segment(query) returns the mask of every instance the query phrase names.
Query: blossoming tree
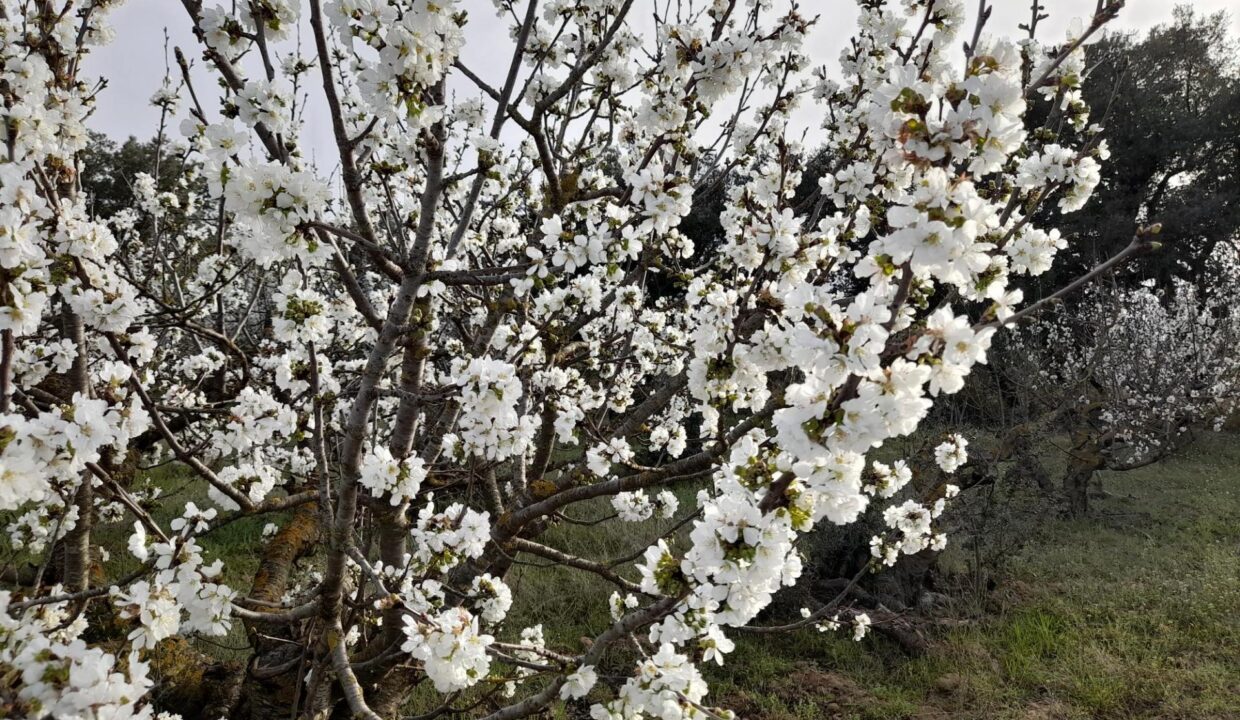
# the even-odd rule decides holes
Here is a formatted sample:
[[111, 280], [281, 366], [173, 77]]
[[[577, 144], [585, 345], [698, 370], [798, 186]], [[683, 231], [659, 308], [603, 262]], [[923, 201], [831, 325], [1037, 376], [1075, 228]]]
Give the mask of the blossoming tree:
[[[866, 462], [869, 450], [915, 430], [937, 396], [957, 392], [1001, 325], [1027, 314], [1012, 279], [1045, 271], [1066, 240], [1028, 219], [1044, 203], [1070, 213], [1087, 202], [1107, 151], [1080, 98], [1085, 44], [1124, 4], [1106, 0], [1060, 44], [1041, 42], [1037, 4], [1019, 42], [989, 36], [987, 2], [971, 28], [960, 0], [861, 0], [859, 27], [835, 74], [812, 68], [806, 54], [820, 23], [793, 3], [602, 0], [495, 0], [511, 36], [498, 82], [460, 60], [476, 3], [416, 0], [252, 0], [214, 5], [182, 0], [221, 95], [217, 108], [178, 52], [183, 78], [155, 94], [168, 118], [182, 101], [191, 118], [182, 125], [208, 197], [136, 178], [137, 206], [110, 218], [93, 217], [76, 181], [94, 89], [79, 73], [88, 47], [106, 39], [106, 0], [4, 0], [0, 12], [5, 161], [0, 167], [0, 267], [3, 271], [0, 508], [12, 512], [11, 540], [38, 568], [0, 596], [1, 701], [17, 715], [64, 718], [155, 716], [149, 661], [183, 638], [245, 628], [253, 657], [195, 712], [205, 717], [392, 717], [421, 682], [443, 696], [439, 711], [501, 720], [530, 716], [563, 699], [589, 697], [593, 718], [713, 717], [699, 662], [724, 662], [733, 640], [801, 570], [796, 539], [819, 522], [845, 524], [910, 482], [908, 466]], [[514, 628], [504, 621], [516, 598], [504, 579], [521, 556], [557, 564], [614, 586], [612, 622], [581, 650], [547, 643], [541, 625]], [[546, 540], [546, 529], [602, 502], [615, 509], [603, 522], [640, 522], [659, 512], [677, 522], [634, 560], [576, 556]], [[228, 587], [202, 544], [231, 522], [269, 516], [274, 527], [250, 589]], [[873, 542], [876, 565], [945, 541], [934, 525], [952, 486], [887, 511], [890, 530]], [[726, 179], [718, 249], [704, 254], [677, 228], [699, 189]], [[312, 165], [300, 135], [306, 111], [328, 116], [335, 138], [334, 173]], [[165, 455], [203, 493], [163, 498], [132, 471]], [[845, 624], [860, 637], [869, 621], [832, 600], [779, 630]], [[824, 147], [833, 166], [807, 202], [792, 201], [809, 154]], [[601, 662], [622, 639], [639, 658], [630, 678], [600, 681]], [[936, 453], [946, 471], [966, 461], [960, 439]], [[313, 42], [305, 56], [289, 41], [300, 27]], [[1024, 114], [1036, 105], [1046, 122], [1030, 130]], [[115, 526], [129, 528], [120, 547], [106, 546]]]
[[1087, 512], [1090, 480], [1098, 470], [1127, 470], [1146, 466], [1181, 448], [1198, 430], [1218, 430], [1240, 407], [1240, 363], [1234, 353], [1240, 338], [1240, 322], [1235, 294], [1240, 287], [1240, 254], [1235, 244], [1220, 244], [1211, 255], [1196, 283], [1176, 278], [1171, 288], [1157, 288], [1151, 280], [1130, 288], [1094, 287], [1078, 302], [1046, 314], [1009, 338], [1007, 383], [1023, 395], [1032, 419], [1025, 432], [1037, 424], [1046, 432], [1067, 429], [1073, 442], [1063, 489], [1074, 515]]

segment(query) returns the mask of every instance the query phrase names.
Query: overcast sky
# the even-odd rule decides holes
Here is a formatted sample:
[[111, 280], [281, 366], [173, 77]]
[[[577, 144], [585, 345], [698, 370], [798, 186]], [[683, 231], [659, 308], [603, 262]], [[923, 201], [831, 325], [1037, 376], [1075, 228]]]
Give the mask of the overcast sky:
[[[155, 135], [159, 113], [147, 102], [163, 77], [165, 65], [163, 34], [166, 28], [171, 45], [180, 45], [200, 69], [203, 64], [184, 9], [178, 0], [129, 0], [110, 16], [117, 35], [114, 43], [89, 55], [88, 73], [108, 78], [108, 86], [101, 96], [90, 126], [120, 140], [133, 134], [143, 139]], [[458, 0], [458, 7], [470, 11], [463, 60], [478, 73], [500, 85], [511, 51], [498, 52], [494, 49], [508, 47], [509, 40], [505, 24], [496, 16], [491, 0]], [[855, 23], [855, 0], [801, 0], [802, 12], [821, 15], [811, 46], [811, 54], [817, 63], [833, 66]], [[1179, 0], [1129, 0], [1114, 29], [1142, 31], [1169, 20]], [[1073, 17], [1089, 15], [1095, 5], [1094, 0], [1042, 0], [1051, 16], [1041, 37], [1058, 41]], [[990, 33], [1015, 35], [1017, 24], [1028, 19], [1029, 0], [990, 0], [996, 11], [988, 28]], [[312, 153], [332, 152], [330, 125], [321, 113], [307, 113], [304, 139]], [[1240, 0], [1191, 0], [1191, 5], [1201, 12], [1227, 11], [1231, 14], [1233, 31], [1240, 35]], [[202, 94], [208, 92], [214, 81], [206, 72], [197, 72], [196, 84]], [[312, 56], [312, 42], [307, 28], [304, 34], [303, 55]], [[207, 104], [210, 117], [216, 110], [213, 104]], [[309, 12], [303, 10], [303, 25]], [[971, 9], [977, 4], [966, 0]], [[639, 5], [652, 0], [637, 0]], [[174, 137], [180, 137], [173, 126]]]

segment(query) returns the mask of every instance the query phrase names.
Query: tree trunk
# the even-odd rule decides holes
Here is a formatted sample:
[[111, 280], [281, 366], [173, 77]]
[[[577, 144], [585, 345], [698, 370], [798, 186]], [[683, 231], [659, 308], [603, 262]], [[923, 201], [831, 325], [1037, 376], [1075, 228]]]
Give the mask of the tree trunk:
[[[78, 513], [76, 524], [65, 536], [62, 547], [63, 555], [63, 581], [66, 589], [72, 592], [82, 591], [88, 588], [91, 562], [90, 551], [93, 504], [92, 476], [89, 471], [83, 470], [80, 477], [80, 484], [75, 494], [73, 503]], [[90, 394], [89, 376], [87, 371], [84, 326], [82, 319], [66, 303], [62, 315], [62, 335], [79, 349], [69, 373], [65, 401], [70, 404], [75, 393], [86, 399]]]
[[1077, 519], [1088, 514], [1090, 482], [1096, 471], [1102, 468], [1105, 462], [1099, 440], [1095, 434], [1086, 429], [1075, 431], [1073, 437], [1074, 443], [1066, 474], [1063, 481], [1063, 490], [1068, 502], [1069, 515]]
[[[311, 658], [306, 657], [308, 638], [302, 628], [247, 621], [246, 630], [254, 651], [247, 665], [237, 701], [237, 712], [228, 717], [258, 719], [294, 717], [292, 711], [304, 689], [300, 670], [304, 663], [308, 668]], [[255, 575], [250, 597], [265, 602], [279, 602], [287, 590], [290, 574], [296, 561], [315, 549], [320, 537], [318, 503], [309, 503], [299, 507], [289, 522], [269, 542], [263, 552], [261, 564]]]

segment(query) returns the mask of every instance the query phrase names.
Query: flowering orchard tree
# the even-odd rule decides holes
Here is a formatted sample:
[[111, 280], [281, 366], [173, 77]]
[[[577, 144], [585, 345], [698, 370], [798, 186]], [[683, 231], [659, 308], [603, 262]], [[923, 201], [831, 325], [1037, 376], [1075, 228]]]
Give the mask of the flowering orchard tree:
[[1183, 445], [1195, 429], [1218, 429], [1240, 409], [1240, 361], [1235, 350], [1240, 343], [1240, 252], [1235, 244], [1222, 244], [1209, 258], [1198, 284], [1176, 279], [1172, 288], [1158, 289], [1149, 281], [1131, 289], [1098, 287], [1088, 291], [1083, 301], [1042, 316], [1036, 323], [1011, 335], [1006, 355], [1020, 359], [1010, 371], [1009, 383], [1019, 388], [1042, 425], [1069, 427], [1074, 443], [1064, 486], [1072, 512], [1082, 515], [1088, 508], [1088, 484], [1096, 469], [1128, 470], [1154, 463]]
[[[1020, 41], [989, 36], [987, 7], [968, 28], [961, 0], [861, 0], [859, 27], [835, 74], [812, 68], [806, 54], [819, 23], [790, 2], [495, 1], [511, 35], [499, 83], [461, 61], [476, 3], [416, 0], [252, 0], [214, 5], [182, 0], [206, 65], [223, 89], [216, 108], [178, 51], [183, 81], [166, 83], [153, 99], [170, 119], [184, 102], [190, 157], [176, 159], [202, 182], [166, 183], [174, 158], [134, 179], [135, 207], [95, 218], [77, 182], [95, 85], [78, 75], [88, 47], [106, 40], [106, 0], [3, 0], [0, 12], [5, 161], [0, 167], [3, 370], [0, 506], [11, 515], [10, 540], [38, 572], [8, 564], [11, 591], [0, 594], [1, 701], [10, 715], [63, 718], [150, 717], [194, 679], [158, 670], [169, 652], [194, 652], [184, 639], [244, 628], [253, 656], [184, 714], [205, 717], [395, 717], [415, 688], [441, 695], [436, 712], [501, 720], [529, 716], [567, 698], [586, 698], [594, 719], [713, 717], [699, 663], [724, 661], [739, 633], [801, 572], [796, 540], [819, 522], [847, 524], [910, 481], [909, 467], [866, 462], [869, 450], [915, 430], [938, 396], [957, 392], [1001, 325], [1028, 313], [1012, 280], [1045, 271], [1066, 240], [1028, 220], [1039, 205], [1080, 209], [1096, 184], [1106, 149], [1080, 98], [1085, 42], [1119, 11], [1123, 0], [1106, 0], [1060, 44], [1041, 42], [1037, 3]], [[614, 587], [611, 624], [577, 649], [547, 643], [542, 625], [514, 627], [504, 621], [513, 602], [538, 609], [504, 583], [519, 556], [560, 565]], [[597, 523], [673, 516], [677, 527], [625, 562], [550, 545], [545, 530], [602, 504], [615, 510]], [[875, 566], [945, 541], [934, 522], [952, 488], [944, 485], [885, 514], [892, 528], [874, 541]], [[267, 517], [273, 527], [249, 589], [230, 586], [203, 544], [234, 521]], [[677, 228], [699, 190], [726, 182], [721, 235], [707, 254]], [[300, 137], [305, 111], [326, 113], [335, 135], [337, 175], [312, 166]], [[201, 493], [163, 496], [134, 470], [168, 457]], [[833, 599], [782, 630], [843, 625], [860, 637], [869, 622]], [[822, 147], [833, 165], [807, 201], [793, 199], [810, 155]], [[637, 660], [626, 680], [604, 664], [620, 641]], [[936, 453], [947, 470], [966, 460], [960, 439]], [[291, 45], [297, 30], [314, 41], [305, 56]], [[1044, 124], [1029, 129], [1024, 114], [1036, 105]], [[814, 119], [804, 133], [792, 113]]]

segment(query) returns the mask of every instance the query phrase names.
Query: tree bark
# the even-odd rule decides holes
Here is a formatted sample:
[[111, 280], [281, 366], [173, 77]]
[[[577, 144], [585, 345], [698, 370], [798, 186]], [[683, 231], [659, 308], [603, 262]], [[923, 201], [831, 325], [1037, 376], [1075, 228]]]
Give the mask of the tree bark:
[[[238, 714], [229, 716], [254, 720], [293, 717], [292, 711], [299, 701], [299, 693], [303, 691], [301, 667], [309, 637], [291, 624], [282, 626], [247, 620], [245, 624], [248, 638], [254, 650], [246, 667], [237, 702]], [[291, 519], [268, 543], [255, 576], [249, 597], [264, 602], [279, 603], [287, 590], [291, 572], [297, 560], [313, 551], [320, 538], [318, 503], [308, 503], [299, 507]]]
[[1074, 444], [1063, 483], [1063, 490], [1068, 503], [1070, 517], [1077, 518], [1087, 516], [1089, 508], [1089, 492], [1090, 482], [1096, 471], [1104, 466], [1105, 461], [1098, 437], [1087, 429], [1079, 429], [1073, 435]]
[[[92, 478], [88, 471], [83, 471], [80, 476], [80, 485], [76, 492], [73, 504], [77, 508], [78, 516], [74, 528], [66, 534], [62, 545], [63, 557], [63, 578], [66, 589], [70, 592], [78, 592], [87, 589], [90, 572], [90, 542], [93, 507], [93, 495]], [[86, 347], [84, 325], [82, 319], [65, 304], [62, 316], [62, 334], [79, 349], [69, 373], [65, 401], [70, 404], [75, 393], [87, 398], [90, 394], [89, 377], [86, 365]]]

